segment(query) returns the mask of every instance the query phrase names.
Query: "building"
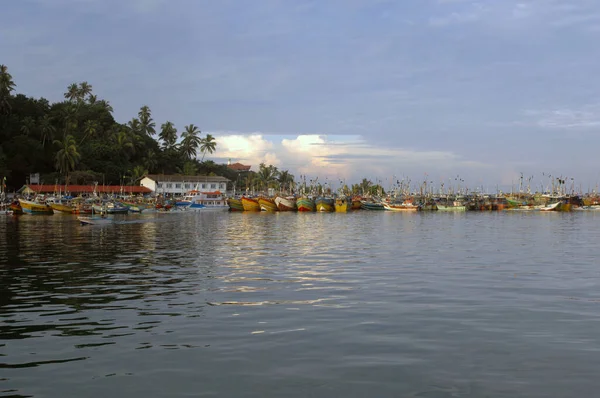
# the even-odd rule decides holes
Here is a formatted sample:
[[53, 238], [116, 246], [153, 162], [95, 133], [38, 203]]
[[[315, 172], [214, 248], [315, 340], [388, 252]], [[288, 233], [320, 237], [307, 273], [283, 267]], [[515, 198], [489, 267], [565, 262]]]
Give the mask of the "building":
[[142, 186], [98, 185], [94, 184], [90, 185], [69, 185], [43, 184], [27, 184], [17, 191], [17, 192], [24, 195], [45, 194], [69, 194], [73, 196], [84, 195], [102, 194], [121, 195], [130, 195], [151, 194], [151, 190]]
[[155, 194], [159, 194], [172, 196], [173, 195], [177, 196], [182, 195], [192, 190], [197, 190], [201, 192], [226, 192], [227, 188], [227, 184], [230, 180], [224, 177], [218, 176], [193, 176], [171, 175], [147, 175], [140, 181], [140, 185], [149, 189]]
[[228, 168], [233, 170], [239, 173], [240, 172], [245, 172], [250, 171], [251, 166], [247, 165], [244, 165], [238, 162], [232, 164], [229, 162], [227, 166], [228, 166]]

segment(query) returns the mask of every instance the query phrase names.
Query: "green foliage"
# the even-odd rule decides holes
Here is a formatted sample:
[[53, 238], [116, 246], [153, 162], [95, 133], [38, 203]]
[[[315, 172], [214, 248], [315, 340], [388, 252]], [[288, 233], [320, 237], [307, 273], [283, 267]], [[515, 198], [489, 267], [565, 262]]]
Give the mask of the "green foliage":
[[117, 123], [112, 116], [113, 109], [110, 102], [95, 95], [91, 84], [87, 82], [73, 83], [68, 86], [64, 94], [65, 101], [50, 103], [42, 97], [38, 99], [14, 93], [16, 86], [6, 66], [0, 64], [0, 178], [7, 175], [9, 191], [22, 187], [30, 173], [39, 172], [44, 183], [51, 184], [69, 179], [71, 184], [87, 184], [96, 181], [101, 184], [135, 183], [143, 174], [156, 173], [169, 174], [180, 173], [221, 175], [235, 181], [239, 174], [223, 165], [218, 165], [211, 161], [201, 162], [196, 159], [197, 154], [213, 154], [217, 146], [215, 138], [209, 134], [202, 138], [198, 127], [193, 124], [186, 126], [179, 145], [177, 130], [171, 121], [163, 123], [156, 140], [156, 123], [153, 119], [149, 105], [142, 106], [137, 115], [125, 124]]

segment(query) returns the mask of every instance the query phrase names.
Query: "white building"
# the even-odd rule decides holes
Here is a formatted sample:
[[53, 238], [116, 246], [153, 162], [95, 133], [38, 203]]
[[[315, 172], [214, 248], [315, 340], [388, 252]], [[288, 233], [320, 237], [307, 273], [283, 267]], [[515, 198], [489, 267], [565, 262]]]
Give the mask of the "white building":
[[225, 193], [227, 189], [227, 184], [230, 180], [224, 177], [218, 176], [192, 176], [170, 175], [147, 175], [140, 181], [140, 185], [149, 188], [154, 194], [169, 195], [173, 195], [177, 196], [185, 194], [192, 190], [197, 190], [201, 192], [218, 192]]

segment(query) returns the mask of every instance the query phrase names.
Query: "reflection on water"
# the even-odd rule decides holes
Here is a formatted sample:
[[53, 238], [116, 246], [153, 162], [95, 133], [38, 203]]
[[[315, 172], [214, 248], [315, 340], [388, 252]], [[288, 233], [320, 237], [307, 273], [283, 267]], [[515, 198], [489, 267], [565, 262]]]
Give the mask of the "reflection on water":
[[600, 368], [598, 254], [596, 242], [600, 236], [600, 215], [580, 214], [459, 213], [455, 214], [359, 212], [346, 214], [242, 213], [152, 214], [117, 218], [123, 222], [102, 226], [80, 226], [74, 217], [61, 215], [12, 217], [0, 223], [0, 370], [0, 396], [104, 396], [115, 393], [132, 397], [200, 395], [247, 396], [280, 396], [547, 397], [588, 396], [600, 386], [594, 373]]

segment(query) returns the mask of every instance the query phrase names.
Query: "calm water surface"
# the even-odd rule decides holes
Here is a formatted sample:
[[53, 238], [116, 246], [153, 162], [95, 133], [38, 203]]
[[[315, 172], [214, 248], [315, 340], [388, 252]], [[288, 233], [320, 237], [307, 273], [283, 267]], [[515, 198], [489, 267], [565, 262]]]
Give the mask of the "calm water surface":
[[72, 216], [25, 216], [0, 220], [0, 397], [195, 397], [199, 396], [292, 397], [588, 397], [600, 395], [600, 213], [530, 213], [402, 214], [364, 211], [351, 214], [282, 214], [215, 213], [129, 216], [129, 222], [82, 228]]

